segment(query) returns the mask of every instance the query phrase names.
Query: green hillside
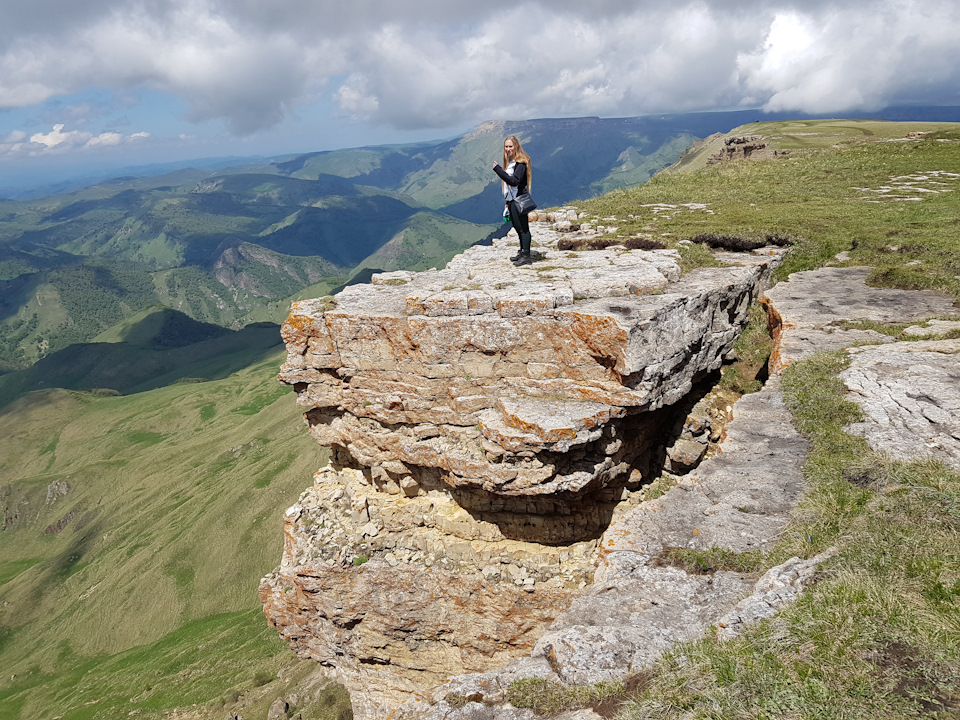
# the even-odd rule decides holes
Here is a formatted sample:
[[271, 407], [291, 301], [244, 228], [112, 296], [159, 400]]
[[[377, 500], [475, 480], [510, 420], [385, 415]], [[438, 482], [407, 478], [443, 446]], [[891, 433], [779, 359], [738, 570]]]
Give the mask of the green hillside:
[[[118, 183], [115, 194], [101, 198], [104, 188], [17, 206], [7, 222], [0, 221], [0, 371], [22, 368], [48, 354], [87, 341], [146, 308], [164, 304], [202, 321], [236, 329], [252, 321], [281, 322], [290, 296], [325, 278], [341, 278], [402, 232], [408, 243], [430, 249], [433, 241], [413, 218], [419, 211], [388, 192], [357, 188], [344, 179], [327, 177], [309, 181], [271, 175], [238, 174], [208, 178], [190, 186], [161, 186], [138, 191]], [[437, 214], [428, 231], [448, 225], [447, 237], [457, 237], [459, 251], [487, 235], [493, 226], [478, 226]]]
[[924, 133], [933, 133], [955, 129], [957, 123], [939, 122], [894, 122], [866, 119], [810, 119], [802, 120], [770, 122], [755, 122], [735, 128], [726, 134], [719, 133], [692, 144], [675, 164], [663, 170], [666, 174], [687, 173], [701, 170], [706, 167], [710, 158], [720, 152], [725, 140], [730, 137], [755, 135], [760, 136], [769, 150], [789, 151], [820, 149], [846, 145], [858, 141], [873, 142], [886, 140], [903, 141], [905, 132]]
[[478, 241], [475, 224], [453, 219], [439, 219], [435, 213], [420, 212], [416, 214], [385, 244], [360, 264], [359, 271], [368, 268], [383, 270], [403, 269], [420, 271], [435, 267], [443, 267], [455, 256]]
[[29, 391], [50, 388], [94, 390], [101, 394], [127, 394], [141, 392], [178, 382], [198, 382], [223, 378], [273, 354], [281, 343], [279, 325], [268, 323], [253, 323], [238, 331], [231, 331], [215, 325], [200, 323], [181, 313], [165, 308], [141, 314], [136, 322], [128, 321], [105, 333], [103, 342], [77, 344], [47, 355], [28, 368], [0, 376], [0, 408]]
[[[289, 683], [305, 679], [313, 668], [297, 663], [260, 613], [256, 591], [259, 578], [274, 567], [283, 545], [278, 517], [292, 503], [326, 455], [304, 431], [291, 392], [273, 379], [283, 353], [273, 352], [268, 358], [222, 380], [171, 386], [125, 397], [106, 397], [66, 390], [35, 391], [0, 411], [0, 432], [6, 439], [0, 461], [0, 482], [4, 529], [0, 536], [0, 666], [0, 718], [121, 718], [140, 710], [142, 717], [158, 717], [169, 708], [199, 705], [202, 716], [222, 718], [224, 707], [259, 708], [259, 717]], [[326, 696], [327, 713], [303, 716], [334, 718], [345, 701], [342, 693]], [[289, 674], [283, 683], [275, 678], [283, 667]]]

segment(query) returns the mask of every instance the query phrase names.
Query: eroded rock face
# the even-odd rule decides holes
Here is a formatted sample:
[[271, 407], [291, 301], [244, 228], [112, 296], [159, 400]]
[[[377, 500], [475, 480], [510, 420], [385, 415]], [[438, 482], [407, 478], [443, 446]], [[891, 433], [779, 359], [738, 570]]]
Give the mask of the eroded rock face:
[[[384, 273], [331, 299], [297, 302], [282, 330], [289, 355], [278, 377], [295, 388], [311, 433], [333, 451], [333, 460], [285, 516], [286, 545], [281, 567], [263, 580], [260, 591], [267, 616], [298, 653], [333, 667], [350, 690], [357, 718], [376, 717], [455, 674], [484, 672], [528, 654], [549, 624], [593, 578], [599, 538], [612, 522], [639, 502], [641, 485], [658, 475], [666, 457], [664, 431], [682, 423], [694, 384], [720, 367], [745, 323], [748, 310], [780, 256], [749, 255], [742, 265], [697, 270], [681, 278], [674, 251], [629, 251], [622, 247], [578, 253], [556, 251], [557, 234], [535, 223], [536, 263], [520, 269], [509, 263], [510, 239], [469, 250], [440, 271]], [[678, 444], [671, 447], [673, 463], [697, 462], [703, 453]]]
[[285, 515], [285, 546], [282, 566], [262, 582], [260, 592], [266, 615], [301, 657], [313, 659], [336, 670], [337, 677], [350, 691], [356, 717], [380, 717], [415, 694], [442, 682], [449, 672], [478, 672], [501, 666], [529, 652], [540, 631], [568, 604], [577, 587], [585, 585], [592, 571], [593, 543], [581, 543], [564, 548], [505, 540], [494, 525], [475, 521], [449, 497], [436, 490], [411, 498], [379, 492], [360, 470], [326, 468], [318, 473], [314, 484]]

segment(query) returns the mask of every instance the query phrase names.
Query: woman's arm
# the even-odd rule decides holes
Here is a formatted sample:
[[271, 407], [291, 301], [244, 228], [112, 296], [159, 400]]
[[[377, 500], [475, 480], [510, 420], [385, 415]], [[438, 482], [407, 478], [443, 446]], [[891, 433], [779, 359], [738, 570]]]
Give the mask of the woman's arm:
[[526, 164], [518, 161], [514, 166], [514, 174], [510, 175], [498, 164], [494, 164], [494, 170], [503, 181], [509, 185], [516, 187], [524, 184], [526, 176]]

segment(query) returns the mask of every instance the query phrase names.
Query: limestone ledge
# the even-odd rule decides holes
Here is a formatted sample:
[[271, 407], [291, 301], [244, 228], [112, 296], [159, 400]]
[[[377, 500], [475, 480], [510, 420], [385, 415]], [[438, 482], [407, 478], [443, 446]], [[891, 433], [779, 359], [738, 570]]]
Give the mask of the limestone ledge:
[[[795, 429], [781, 398], [779, 369], [816, 353], [847, 348], [851, 366], [841, 374], [850, 398], [862, 406], [864, 418], [846, 431], [865, 436], [874, 448], [904, 460], [935, 459], [958, 468], [958, 383], [956, 370], [960, 341], [947, 339], [902, 343], [868, 328], [874, 323], [928, 322], [943, 333], [952, 327], [928, 318], [959, 317], [953, 298], [935, 293], [872, 288], [866, 284], [870, 268], [827, 268], [798, 273], [766, 292], [765, 302], [776, 343], [770, 366], [777, 371], [760, 392], [744, 396], [735, 404], [719, 450], [662, 497], [642, 502], [616, 518], [602, 538], [594, 583], [578, 595], [540, 638], [530, 656], [514, 661], [500, 670], [452, 677], [441, 685], [379, 715], [404, 720], [434, 720], [464, 717], [512, 717], [534, 720], [533, 714], [507, 705], [507, 687], [517, 679], [533, 677], [582, 684], [636, 672], [679, 641], [696, 639], [713, 625], [719, 640], [737, 635], [746, 626], [795, 598], [819, 564], [828, 561], [833, 549], [805, 561], [796, 557], [756, 578], [728, 571], [702, 577], [651, 562], [664, 547], [725, 548], [738, 552], [770, 546], [783, 531], [802, 492], [806, 445]], [[469, 701], [461, 710], [446, 702], [451, 698]], [[863, 342], [880, 343], [849, 348]]]
[[781, 259], [779, 254], [744, 255], [740, 265], [698, 269], [680, 278], [677, 252], [629, 250], [622, 246], [587, 252], [560, 252], [544, 240], [549, 234], [538, 228], [538, 262], [521, 269], [509, 264], [506, 243], [475, 247], [453, 259], [445, 269], [420, 273], [398, 272], [375, 275], [370, 285], [349, 286], [335, 298], [296, 303], [281, 331], [289, 351], [279, 379], [295, 387], [312, 433], [321, 444], [342, 449], [357, 465], [386, 468], [396, 482], [437, 470], [446, 485], [508, 495], [574, 493], [639, 480], [629, 458], [642, 448], [624, 445], [624, 438], [634, 436], [631, 418], [677, 403], [704, 376], [719, 369], [746, 321], [748, 307]]

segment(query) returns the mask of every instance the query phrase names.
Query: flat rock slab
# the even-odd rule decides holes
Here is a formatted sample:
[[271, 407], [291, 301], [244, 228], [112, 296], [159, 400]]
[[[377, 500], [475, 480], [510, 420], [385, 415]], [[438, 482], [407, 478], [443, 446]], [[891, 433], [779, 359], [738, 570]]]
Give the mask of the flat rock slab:
[[878, 323], [908, 323], [939, 317], [960, 317], [960, 310], [952, 297], [929, 291], [912, 291], [870, 287], [865, 283], [873, 269], [868, 267], [848, 267], [844, 268], [824, 268], [790, 274], [788, 282], [782, 282], [767, 291], [764, 299], [774, 332], [775, 347], [770, 360], [771, 372], [780, 371], [790, 363], [817, 352], [836, 350], [858, 343], [891, 343], [893, 338], [870, 329], [849, 328], [847, 324], [862, 320]]
[[863, 436], [873, 448], [902, 461], [938, 460], [960, 472], [960, 340], [902, 342], [889, 345], [849, 348], [851, 364], [840, 376], [850, 391], [848, 398], [856, 402], [863, 410], [864, 420], [844, 428], [852, 434]]
[[644, 502], [615, 521], [601, 540], [601, 562], [589, 593], [575, 600], [537, 644], [533, 654], [547, 657], [563, 682], [588, 683], [623, 675], [631, 669], [646, 666], [679, 641], [696, 638], [752, 591], [757, 578], [733, 571], [694, 576], [674, 567], [663, 567], [651, 562], [666, 546], [707, 550], [714, 547], [740, 552], [770, 547], [783, 530], [804, 487], [802, 471], [808, 443], [796, 432], [783, 405], [777, 376], [760, 392], [743, 397], [735, 406], [733, 418], [718, 452], [661, 498]]
[[902, 332], [904, 336], [920, 339], [938, 335], [945, 335], [949, 333], [956, 333], [960, 332], [960, 321], [944, 320], [938, 320], [934, 319], [929, 321], [923, 325], [916, 325], [908, 327]]

